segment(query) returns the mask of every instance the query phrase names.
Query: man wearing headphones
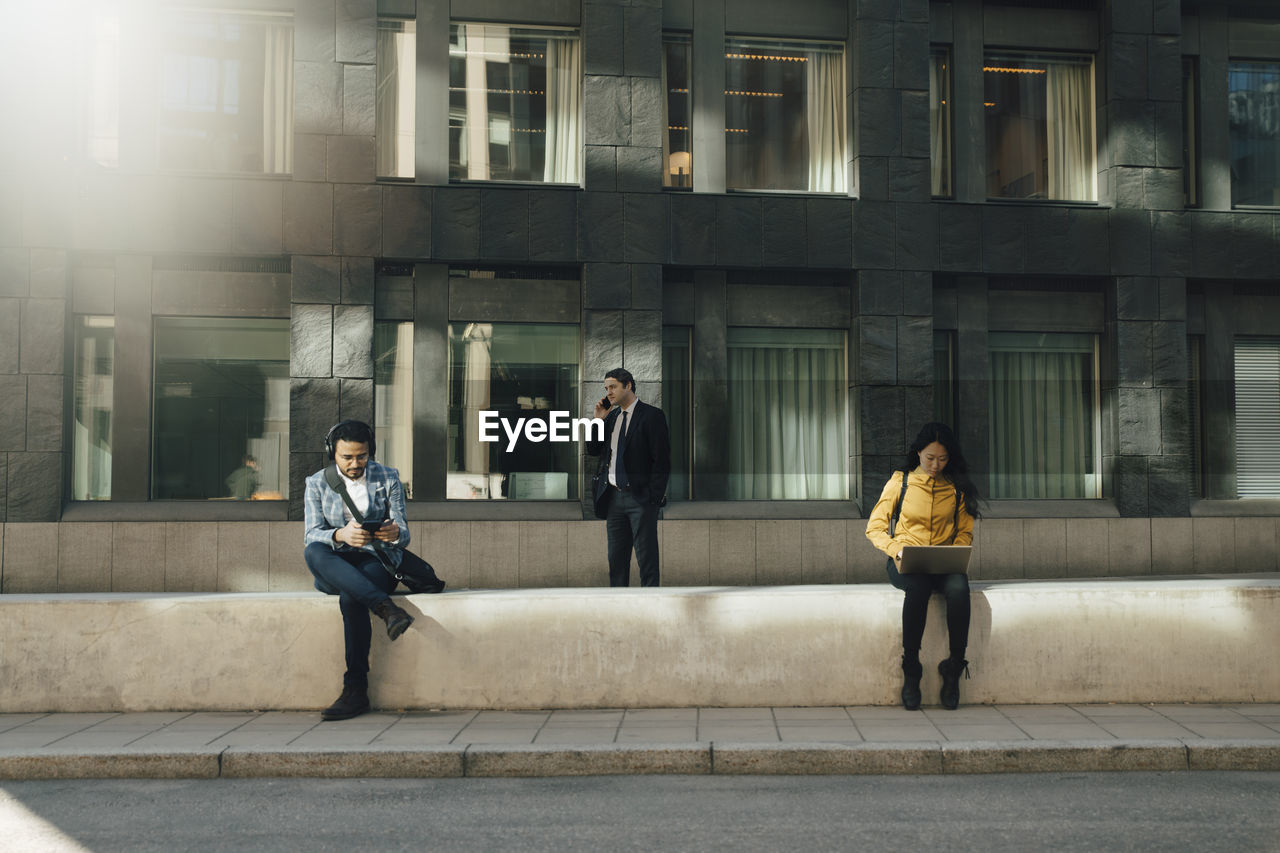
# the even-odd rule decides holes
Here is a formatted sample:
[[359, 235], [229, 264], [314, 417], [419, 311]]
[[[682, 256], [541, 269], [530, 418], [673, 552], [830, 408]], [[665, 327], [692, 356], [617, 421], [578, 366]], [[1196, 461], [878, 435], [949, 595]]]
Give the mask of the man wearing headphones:
[[325, 453], [334, 465], [350, 499], [365, 519], [364, 526], [356, 520], [340, 493], [327, 483], [325, 468], [307, 478], [305, 493], [305, 562], [315, 578], [315, 588], [327, 594], [338, 595], [344, 626], [346, 669], [341, 696], [321, 714], [323, 720], [343, 720], [363, 714], [370, 708], [367, 692], [371, 636], [370, 611], [385, 621], [388, 637], [393, 641], [408, 628], [414, 619], [390, 599], [398, 580], [384, 566], [373, 543], [379, 542], [382, 555], [392, 566], [398, 565], [410, 537], [405, 517], [405, 498], [397, 470], [374, 462], [375, 443], [372, 429], [361, 421], [345, 420], [332, 427], [325, 439]]

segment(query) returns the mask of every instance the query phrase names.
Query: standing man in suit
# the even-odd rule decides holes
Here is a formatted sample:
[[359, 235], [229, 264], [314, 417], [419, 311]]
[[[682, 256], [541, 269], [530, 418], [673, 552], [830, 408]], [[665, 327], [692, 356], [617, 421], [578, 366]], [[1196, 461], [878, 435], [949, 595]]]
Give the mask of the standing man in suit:
[[593, 494], [596, 516], [606, 520], [610, 586], [628, 587], [630, 578], [630, 558], [633, 547], [638, 562], [641, 586], [659, 586], [659, 557], [657, 533], [658, 510], [666, 503], [666, 492], [670, 471], [670, 439], [667, 421], [662, 410], [637, 400], [635, 380], [629, 371], [619, 368], [607, 372], [604, 384], [606, 396], [594, 406], [594, 417], [605, 420], [604, 441], [586, 443], [587, 454], [601, 457]]
[[306, 478], [304, 559], [315, 580], [315, 588], [324, 593], [338, 596], [344, 627], [346, 669], [342, 694], [321, 716], [323, 720], [341, 720], [357, 716], [370, 710], [367, 692], [371, 636], [370, 611], [385, 622], [388, 639], [395, 640], [412, 624], [413, 618], [389, 598], [398, 583], [379, 558], [378, 547], [392, 565], [398, 565], [411, 536], [405, 517], [404, 493], [397, 470], [374, 462], [375, 441], [372, 429], [361, 421], [345, 420], [332, 427], [325, 439], [325, 452], [351, 499], [368, 523], [367, 527], [357, 522], [338, 491], [329, 486], [324, 469]]

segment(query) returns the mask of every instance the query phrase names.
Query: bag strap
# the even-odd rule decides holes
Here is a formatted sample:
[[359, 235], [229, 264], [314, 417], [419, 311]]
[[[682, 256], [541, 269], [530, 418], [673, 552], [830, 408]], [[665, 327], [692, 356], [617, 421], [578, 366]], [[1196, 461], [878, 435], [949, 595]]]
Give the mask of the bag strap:
[[889, 529], [889, 535], [891, 539], [894, 536], [897, 524], [900, 517], [901, 510], [907, 489], [908, 472], [902, 471], [902, 484], [899, 496], [890, 520]]
[[325, 468], [324, 472], [325, 480], [330, 487], [339, 494], [357, 523], [363, 524], [365, 518], [353, 502], [339, 473], [335, 464]]
[[961, 499], [961, 492], [958, 486], [953, 483], [955, 491], [955, 499], [953, 513], [953, 533], [951, 545], [955, 545], [955, 539], [958, 533], [958, 516], [959, 506]]

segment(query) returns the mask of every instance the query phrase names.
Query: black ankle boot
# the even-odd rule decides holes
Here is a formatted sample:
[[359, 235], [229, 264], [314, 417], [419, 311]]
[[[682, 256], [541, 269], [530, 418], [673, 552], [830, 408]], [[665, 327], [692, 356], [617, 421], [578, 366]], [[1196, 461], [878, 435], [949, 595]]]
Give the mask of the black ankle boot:
[[366, 689], [345, 685], [339, 698], [331, 705], [320, 713], [323, 720], [328, 721], [343, 720], [352, 718], [368, 712], [370, 708]]
[[904, 677], [904, 681], [901, 691], [901, 700], [905, 710], [919, 710], [922, 698], [920, 685], [922, 674], [922, 666], [918, 659], [910, 660], [904, 654], [901, 665]]
[[968, 678], [967, 661], [961, 658], [952, 657], [940, 662], [938, 669], [942, 679], [942, 684], [940, 692], [940, 700], [943, 707], [949, 710], [957, 709], [959, 702], [959, 681], [962, 671]]
[[414, 621], [412, 616], [388, 599], [375, 607], [373, 612], [386, 623], [387, 634], [390, 640], [396, 640]]

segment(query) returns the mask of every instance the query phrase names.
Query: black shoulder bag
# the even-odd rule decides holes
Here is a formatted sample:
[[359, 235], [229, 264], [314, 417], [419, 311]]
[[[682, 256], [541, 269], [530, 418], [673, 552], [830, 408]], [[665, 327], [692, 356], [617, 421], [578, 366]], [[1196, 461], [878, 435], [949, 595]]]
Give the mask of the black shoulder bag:
[[[385, 569], [412, 593], [441, 593], [447, 584], [438, 578], [433, 568], [429, 563], [406, 549], [402, 549], [402, 558], [399, 566], [393, 565], [385, 552], [385, 544], [376, 539], [372, 542], [377, 557]], [[345, 484], [335, 466], [331, 465], [325, 469], [325, 479], [328, 485], [339, 494], [357, 523], [363, 523], [365, 519], [348, 494]]]

